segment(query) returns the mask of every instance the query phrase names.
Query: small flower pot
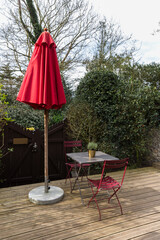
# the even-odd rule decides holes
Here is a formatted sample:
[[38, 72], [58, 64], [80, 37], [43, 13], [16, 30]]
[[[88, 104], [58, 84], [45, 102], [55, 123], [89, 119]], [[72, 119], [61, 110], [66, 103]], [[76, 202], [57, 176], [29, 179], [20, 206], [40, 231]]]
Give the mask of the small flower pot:
[[95, 157], [95, 155], [96, 151], [94, 150], [88, 150], [89, 158], [91, 158]]

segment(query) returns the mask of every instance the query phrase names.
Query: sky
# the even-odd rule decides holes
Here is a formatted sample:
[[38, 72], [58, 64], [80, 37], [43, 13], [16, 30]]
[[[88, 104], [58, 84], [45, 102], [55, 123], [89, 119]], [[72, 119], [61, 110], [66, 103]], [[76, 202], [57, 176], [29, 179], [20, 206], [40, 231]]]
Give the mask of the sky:
[[149, 63], [154, 62], [160, 63], [160, 33], [152, 34], [156, 32], [156, 30], [160, 28], [159, 21], [160, 23], [160, 0], [89, 0], [92, 4], [95, 10], [100, 16], [104, 16], [108, 19], [113, 19], [113, 21], [119, 24], [123, 33], [126, 35], [132, 34], [133, 39], [137, 40], [138, 44], [137, 46], [141, 47], [139, 52], [138, 59], [140, 58], [140, 63], [145, 63], [145, 64]]
[[[160, 63], [160, 33], [152, 34], [159, 28], [160, 30], [160, 24], [159, 26], [160, 18], [160, 0], [89, 0], [92, 4], [95, 10], [100, 16], [100, 17], [104, 16], [108, 19], [113, 19], [113, 21], [119, 24], [124, 35], [128, 35], [132, 34], [133, 39], [138, 40], [137, 45], [140, 49], [137, 59], [140, 59], [140, 63], [145, 63], [145, 64], [149, 63], [154, 62]], [[5, 20], [2, 15], [0, 15], [0, 24]], [[1, 8], [3, 7], [3, 3], [6, 0], [0, 0]]]

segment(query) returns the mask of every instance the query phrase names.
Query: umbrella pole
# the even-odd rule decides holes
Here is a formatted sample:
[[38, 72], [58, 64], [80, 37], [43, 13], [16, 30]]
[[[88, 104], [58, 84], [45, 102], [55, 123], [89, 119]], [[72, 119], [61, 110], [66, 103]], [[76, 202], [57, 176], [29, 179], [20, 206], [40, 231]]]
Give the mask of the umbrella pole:
[[48, 118], [49, 114], [47, 109], [45, 109], [44, 112], [44, 168], [45, 184], [45, 193], [48, 193]]

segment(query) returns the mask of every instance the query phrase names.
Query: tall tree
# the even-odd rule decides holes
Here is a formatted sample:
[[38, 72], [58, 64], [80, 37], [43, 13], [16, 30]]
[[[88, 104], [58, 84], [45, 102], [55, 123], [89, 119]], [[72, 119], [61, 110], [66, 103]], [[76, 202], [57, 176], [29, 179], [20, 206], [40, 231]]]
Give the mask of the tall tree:
[[134, 70], [135, 68], [135, 75], [137, 72], [137, 78], [143, 82], [145, 84], [149, 85], [153, 87], [157, 87], [155, 88], [160, 89], [160, 64], [156, 63], [152, 63], [148, 64], [136, 64]]
[[127, 81], [131, 81], [131, 82], [135, 81], [139, 81], [140, 85], [143, 84], [144, 86], [147, 85], [154, 88], [159, 89], [160, 89], [160, 64], [155, 62], [148, 64], [144, 64], [136, 63], [132, 65], [125, 65], [119, 74], [121, 77]]
[[131, 59], [133, 62], [133, 56], [136, 52], [135, 42], [132, 38], [132, 36], [124, 36], [124, 35], [121, 30], [119, 25], [115, 23], [111, 20], [107, 21], [105, 17], [104, 20], [99, 22], [99, 30], [97, 33], [95, 45], [96, 52], [93, 52], [93, 56], [91, 60], [90, 59], [86, 60], [86, 67], [88, 71], [92, 71], [90, 70], [95, 69], [99, 70], [102, 69], [106, 69], [110, 71], [114, 71], [116, 73], [125, 65], [131, 62]]
[[42, 27], [39, 22], [37, 14], [35, 7], [33, 3], [33, 0], [26, 0], [26, 3], [30, 18], [30, 21], [32, 25], [33, 29], [33, 34], [30, 30], [26, 23], [23, 21], [22, 12], [21, 0], [18, 0], [19, 10], [19, 15], [20, 21], [24, 29], [28, 35], [32, 43], [35, 44], [35, 43], [39, 36], [42, 32], [43, 31]]
[[6, 0], [8, 15], [5, 13], [8, 17], [8, 22], [6, 26], [1, 26], [0, 33], [0, 38], [3, 42], [3, 47], [0, 48], [6, 63], [10, 61], [12, 69], [15, 71], [25, 72], [27, 66], [33, 50], [33, 45], [44, 27], [47, 27], [57, 45], [57, 53], [59, 60], [61, 72], [72, 68], [84, 60], [84, 53], [86, 52], [86, 48], [93, 38], [97, 27], [97, 17], [93, 12], [92, 8], [90, 8], [87, 2], [83, 0], [13, 0]]

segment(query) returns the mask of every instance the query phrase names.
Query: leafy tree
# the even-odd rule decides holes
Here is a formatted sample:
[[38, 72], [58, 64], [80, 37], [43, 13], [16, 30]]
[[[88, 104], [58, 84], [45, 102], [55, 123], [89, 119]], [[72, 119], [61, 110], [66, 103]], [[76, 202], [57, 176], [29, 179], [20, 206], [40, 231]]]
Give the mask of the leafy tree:
[[[77, 89], [76, 95], [77, 103], [79, 99], [88, 103], [94, 111], [98, 119], [101, 123], [101, 129], [103, 129], [103, 134], [101, 134], [101, 138], [98, 138], [100, 130], [100, 128], [96, 128], [98, 134], [94, 137], [99, 140], [99, 149], [119, 157], [124, 157], [129, 156], [131, 165], [136, 164], [137, 166], [141, 166], [145, 158], [145, 154], [147, 153], [147, 146], [146, 144], [148, 131], [155, 126], [159, 126], [160, 112], [160, 95], [157, 89], [144, 84], [137, 80], [127, 81], [110, 72], [104, 71], [94, 71], [87, 73], [80, 83]], [[79, 114], [79, 125], [82, 120]], [[78, 103], [74, 108], [78, 107]]]
[[[67, 122], [67, 134], [74, 139], [78, 140], [79, 139], [83, 139], [83, 143], [85, 147], [87, 146], [88, 142], [93, 141], [100, 141], [100, 137], [102, 136], [102, 124], [100, 120], [98, 118], [95, 111], [87, 101], [84, 101], [79, 99], [75, 100], [73, 100], [68, 109], [66, 114]], [[98, 133], [97, 135], [97, 131], [98, 129]]]
[[127, 81], [133, 82], [134, 80], [139, 81], [140, 84], [147, 85], [157, 89], [160, 89], [160, 64], [156, 63], [152, 62], [154, 63], [146, 64], [135, 63], [131, 65], [125, 65], [122, 70], [118, 72], [119, 76]]
[[160, 89], [160, 64], [156, 63], [152, 63], [148, 64], [135, 64], [134, 70], [135, 74], [136, 76], [137, 74], [137, 79], [141, 80], [141, 82], [142, 82], [146, 85], [151, 85], [149, 86], [156, 87], [158, 89]]
[[117, 91], [119, 87], [119, 81], [118, 77], [114, 73], [106, 71], [100, 70], [101, 71], [96, 70], [98, 71], [93, 71], [85, 75], [85, 76], [81, 81], [77, 89], [76, 93], [76, 97], [80, 99], [83, 99], [88, 102], [95, 111], [97, 114], [103, 121], [108, 122], [112, 108], [114, 112], [114, 106], [119, 96]]

